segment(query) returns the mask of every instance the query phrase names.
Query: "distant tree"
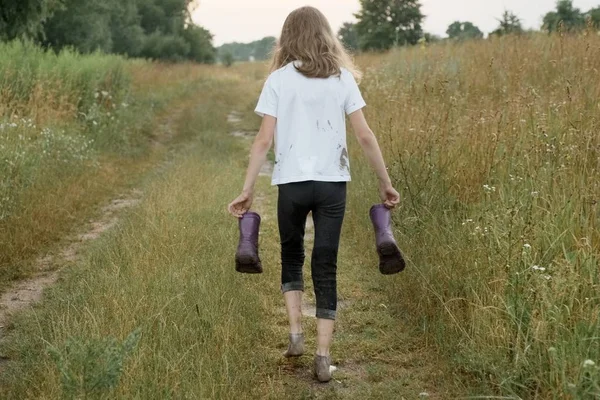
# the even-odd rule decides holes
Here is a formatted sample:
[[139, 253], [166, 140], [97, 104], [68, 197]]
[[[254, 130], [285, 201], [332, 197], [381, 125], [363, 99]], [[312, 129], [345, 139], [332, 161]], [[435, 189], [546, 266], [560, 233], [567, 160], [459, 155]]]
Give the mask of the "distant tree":
[[419, 0], [360, 0], [361, 10], [355, 15], [357, 19], [356, 29], [359, 39], [359, 49], [364, 50], [386, 50], [394, 46], [413, 45], [417, 43], [422, 36], [422, 28], [421, 24], [424, 17], [420, 10], [421, 6]]
[[190, 8], [195, 1], [189, 0], [104, 0], [100, 1], [78, 0], [60, 0], [62, 5], [45, 24], [45, 35], [44, 44], [57, 50], [67, 46], [73, 47], [83, 53], [99, 50], [108, 53], [117, 53], [135, 57], [143, 57], [175, 61], [184, 59], [207, 63], [215, 62], [216, 52], [212, 44], [212, 35], [205, 29], [194, 24], [191, 20]]
[[477, 26], [470, 22], [464, 22], [456, 21], [449, 26], [446, 32], [450, 39], [458, 40], [479, 39], [483, 38], [484, 34]]
[[358, 34], [356, 28], [356, 24], [347, 22], [343, 24], [343, 25], [338, 32], [338, 38], [340, 39], [347, 49], [355, 51], [359, 48], [359, 39]]
[[549, 12], [544, 16], [543, 23], [543, 29], [544, 29], [551, 33], [559, 30], [559, 26], [562, 26], [565, 31], [576, 31], [582, 29], [585, 25], [585, 19], [579, 8], [574, 8], [572, 0], [558, 0], [556, 7], [556, 11]]
[[183, 37], [190, 46], [189, 54], [187, 58], [200, 63], [215, 63], [216, 51], [212, 43], [213, 35], [207, 30], [199, 26], [193, 25], [188, 25], [183, 32]]
[[120, 2], [114, 2], [110, 11], [111, 16], [110, 21], [110, 26], [112, 42], [112, 52], [127, 55], [134, 57], [139, 56], [143, 48], [146, 36], [144, 30], [140, 25], [141, 17], [139, 14], [136, 2], [128, 1], [122, 1]]
[[228, 67], [232, 66], [234, 62], [234, 58], [231, 52], [226, 52], [221, 55], [221, 60], [224, 66]]
[[253, 55], [256, 60], [264, 60], [268, 59], [271, 55], [273, 50], [276, 43], [276, 37], [269, 36], [264, 38], [257, 41], [250, 43], [253, 48]]
[[55, 11], [62, 7], [62, 0], [0, 0], [0, 40], [11, 40], [16, 38], [37, 39], [43, 36], [43, 25], [48, 18], [50, 18]]
[[226, 53], [230, 53], [235, 61], [248, 61], [252, 59], [257, 60], [265, 60], [269, 58], [276, 42], [276, 38], [269, 36], [257, 41], [255, 41], [248, 43], [243, 43], [233, 42], [224, 44], [217, 49], [217, 51], [221, 60]]
[[600, 30], [600, 7], [596, 7], [589, 10], [585, 15], [587, 21], [590, 26], [598, 30]]
[[142, 57], [152, 59], [161, 59], [169, 61], [181, 61], [188, 58], [191, 48], [190, 44], [181, 36], [169, 34], [165, 35], [157, 31], [147, 36], [140, 54]]
[[95, 51], [112, 52], [113, 46], [111, 27], [111, 9], [118, 3], [114, 0], [98, 2], [90, 2], [86, 0], [65, 0], [61, 9], [56, 11], [45, 25], [45, 44], [58, 50], [67, 46], [71, 46], [83, 53], [87, 53]]
[[517, 15], [511, 12], [506, 9], [501, 19], [498, 19], [500, 25], [497, 29], [492, 32], [493, 35], [501, 36], [505, 35], [514, 34], [519, 34], [523, 33], [523, 29], [522, 24], [520, 19]]
[[443, 40], [440, 36], [430, 33], [425, 32], [423, 36], [423, 40], [427, 43], [435, 43], [439, 42]]

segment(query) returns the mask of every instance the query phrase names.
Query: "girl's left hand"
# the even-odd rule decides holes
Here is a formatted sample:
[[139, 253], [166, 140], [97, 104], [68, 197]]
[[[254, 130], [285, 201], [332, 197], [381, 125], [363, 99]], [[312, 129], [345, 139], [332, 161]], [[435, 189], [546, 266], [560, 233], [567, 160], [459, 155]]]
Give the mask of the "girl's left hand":
[[237, 197], [234, 201], [229, 204], [228, 209], [229, 213], [233, 216], [237, 218], [242, 218], [243, 215], [250, 210], [250, 208], [253, 202], [253, 194], [246, 193], [242, 193], [241, 195]]

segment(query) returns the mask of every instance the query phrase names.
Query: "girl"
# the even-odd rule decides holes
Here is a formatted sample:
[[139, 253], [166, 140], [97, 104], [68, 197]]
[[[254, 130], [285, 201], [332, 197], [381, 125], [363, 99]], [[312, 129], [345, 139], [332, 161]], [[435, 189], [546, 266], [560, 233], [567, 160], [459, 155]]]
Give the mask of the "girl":
[[312, 211], [315, 228], [315, 236], [311, 267], [317, 306], [317, 347], [314, 366], [315, 374], [320, 382], [331, 380], [330, 353], [337, 303], [336, 273], [339, 242], [346, 202], [346, 182], [350, 181], [350, 166], [346, 142], [345, 114], [348, 115], [356, 137], [378, 177], [380, 197], [387, 208], [394, 208], [399, 202], [399, 195], [392, 185], [376, 138], [366, 122], [362, 109], [366, 105], [355, 80], [360, 74], [331, 28], [325, 16], [314, 7], [303, 7], [292, 12], [286, 20], [274, 54], [270, 75], [265, 84], [255, 111], [263, 120], [251, 150], [251, 155], [242, 194], [229, 205], [229, 213], [240, 219], [252, 206], [255, 182], [275, 138], [276, 161], [271, 183], [279, 188], [278, 211], [282, 265], [282, 288], [290, 325], [290, 342], [285, 357], [301, 356], [304, 352], [304, 339], [301, 321], [301, 309], [303, 289], [304, 237], [307, 214]]

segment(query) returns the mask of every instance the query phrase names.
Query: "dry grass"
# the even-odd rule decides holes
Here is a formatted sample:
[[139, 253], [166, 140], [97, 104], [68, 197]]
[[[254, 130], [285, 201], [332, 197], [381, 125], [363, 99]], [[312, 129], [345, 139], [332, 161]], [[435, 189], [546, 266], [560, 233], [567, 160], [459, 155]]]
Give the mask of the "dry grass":
[[[600, 38], [535, 36], [402, 50], [389, 55], [384, 65], [368, 71], [363, 87], [369, 105], [368, 117], [382, 143], [393, 179], [402, 191], [404, 202], [395, 219], [398, 236], [411, 260], [409, 271], [401, 278], [392, 280], [385, 285], [400, 314], [409, 310], [412, 320], [422, 326], [425, 333], [454, 358], [457, 367], [483, 382], [489, 381], [497, 394], [534, 398], [592, 398], [600, 395], [600, 370], [585, 360], [600, 361], [600, 306], [598, 206], [600, 195], [600, 71]], [[358, 165], [354, 195], [362, 199], [374, 190], [365, 186], [364, 165]]]
[[[170, 80], [209, 76], [201, 86], [187, 89], [199, 102], [179, 117], [174, 129], [183, 137], [197, 139], [165, 172], [149, 180], [143, 204], [91, 250], [83, 262], [67, 274], [42, 307], [18, 319], [1, 353], [16, 361], [4, 377], [0, 395], [7, 398], [58, 398], [86, 393], [85, 385], [67, 386], [58, 371], [83, 378], [82, 367], [102, 354], [121, 354], [124, 347], [106, 337], [126, 338], [130, 332], [141, 332], [137, 349], [125, 359], [120, 384], [113, 389], [87, 391], [98, 398], [374, 398], [417, 397], [421, 388], [433, 398], [454, 398], [461, 395], [532, 399], [593, 399], [600, 394], [600, 306], [598, 264], [600, 249], [598, 228], [599, 160], [600, 37], [556, 37], [534, 36], [411, 49], [360, 58], [367, 71], [362, 87], [368, 103], [368, 118], [380, 139], [393, 176], [405, 202], [395, 216], [396, 234], [410, 262], [407, 271], [396, 277], [378, 276], [367, 209], [378, 200], [375, 181], [356, 144], [352, 144], [353, 174], [340, 263], [340, 296], [350, 305], [341, 313], [333, 359], [343, 368], [332, 386], [311, 386], [307, 358], [294, 365], [281, 361], [279, 353], [285, 345], [285, 316], [277, 311], [282, 299], [277, 296], [277, 235], [274, 214], [274, 193], [261, 183], [265, 221], [262, 241], [267, 274], [264, 278], [235, 276], [231, 263], [236, 228], [226, 217], [223, 206], [239, 190], [246, 162], [245, 151], [227, 135], [226, 114], [233, 108], [246, 112], [242, 128], [255, 129], [257, 122], [249, 117], [265, 73], [264, 65], [239, 65], [231, 69], [129, 65], [141, 73], [132, 80], [141, 93], [153, 82], [167, 92]], [[87, 375], [111, 381], [103, 368], [92, 368]]]
[[98, 205], [139, 178], [142, 172], [161, 157], [165, 150], [165, 146], [150, 146], [157, 143], [173, 141], [174, 136], [171, 127], [180, 110], [197, 102], [190, 96], [204, 90], [209, 92], [220, 82], [231, 80], [231, 73], [191, 64], [171, 66], [140, 61], [127, 61], [119, 57], [96, 54], [84, 57], [67, 51], [56, 55], [26, 43], [0, 44], [0, 200], [0, 289], [12, 280], [26, 276], [36, 266], [32, 264], [36, 256], [52, 247], [56, 241], [88, 218]]

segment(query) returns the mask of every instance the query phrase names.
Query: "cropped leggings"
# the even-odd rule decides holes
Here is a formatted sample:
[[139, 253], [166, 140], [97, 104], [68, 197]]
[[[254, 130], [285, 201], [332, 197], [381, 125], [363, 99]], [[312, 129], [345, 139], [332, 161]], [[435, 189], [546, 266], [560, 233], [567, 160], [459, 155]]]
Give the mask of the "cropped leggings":
[[304, 240], [306, 220], [309, 212], [312, 212], [315, 229], [314, 245], [311, 262], [312, 279], [316, 298], [316, 318], [335, 320], [337, 305], [337, 281], [336, 276], [339, 241], [346, 207], [346, 182], [329, 182], [307, 181], [303, 182], [279, 185], [278, 212], [278, 220], [281, 243], [282, 275], [282, 292], [304, 290], [303, 274], [302, 270], [305, 258]]

